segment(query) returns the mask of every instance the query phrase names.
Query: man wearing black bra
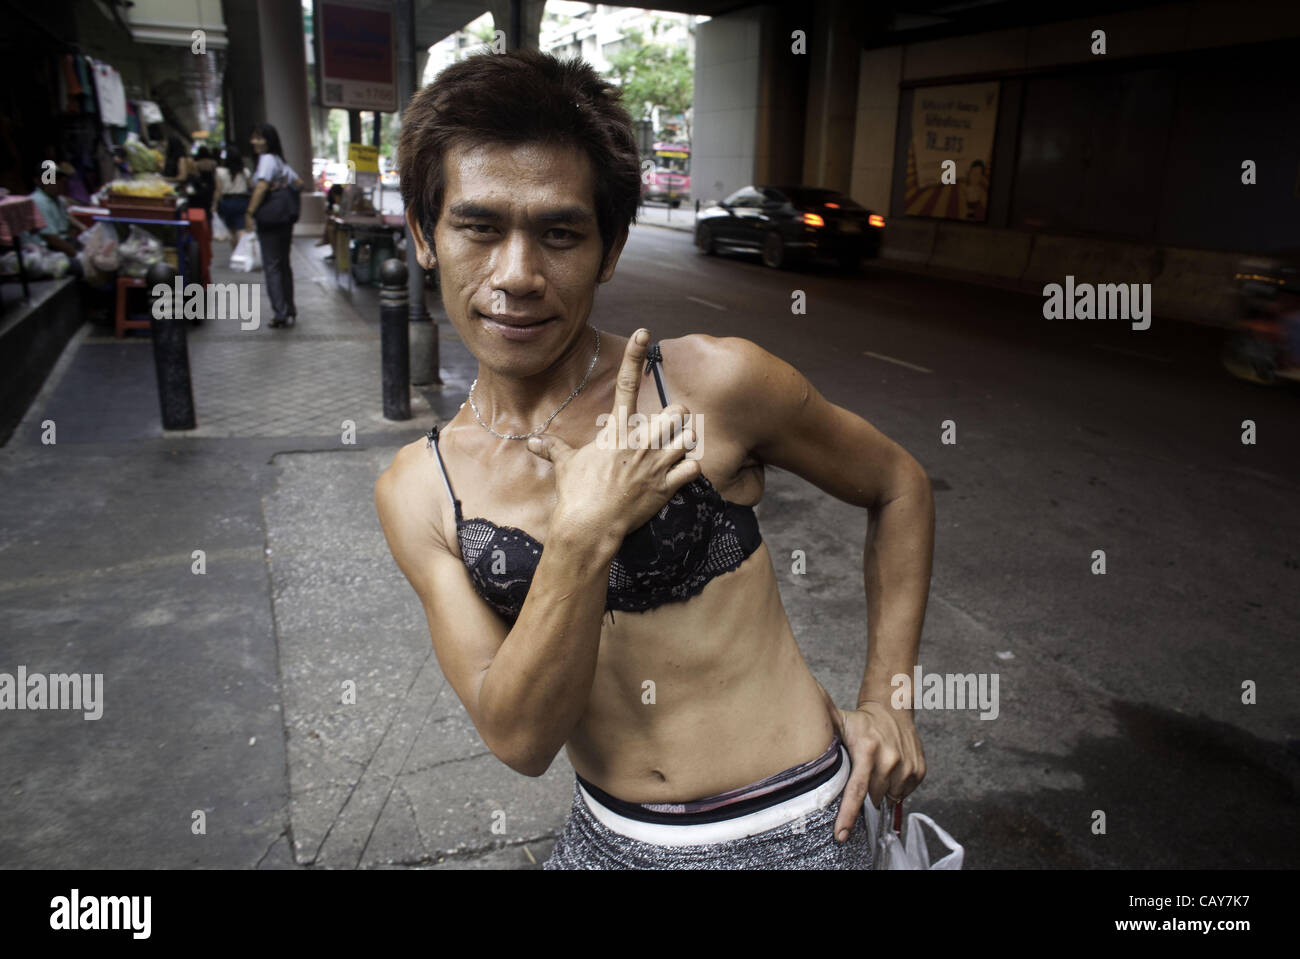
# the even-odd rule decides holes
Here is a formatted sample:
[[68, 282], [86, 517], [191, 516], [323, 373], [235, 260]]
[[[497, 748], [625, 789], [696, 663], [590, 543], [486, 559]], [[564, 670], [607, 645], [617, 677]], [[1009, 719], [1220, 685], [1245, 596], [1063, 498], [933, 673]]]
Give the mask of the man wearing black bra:
[[[393, 555], [422, 601], [440, 665], [491, 751], [519, 773], [540, 776], [564, 747], [577, 774], [572, 811], [546, 868], [864, 868], [871, 863], [861, 806], [912, 792], [926, 772], [910, 710], [891, 707], [891, 678], [914, 667], [929, 586], [934, 510], [927, 477], [914, 459], [863, 419], [826, 401], [794, 368], [746, 340], [694, 335], [652, 343], [646, 330], [626, 339], [589, 326], [596, 289], [612, 277], [639, 199], [639, 165], [631, 124], [613, 89], [584, 64], [527, 51], [470, 58], [447, 68], [405, 111], [399, 155], [406, 212], [421, 265], [437, 271], [448, 317], [480, 365], [465, 405], [446, 425], [402, 449], [375, 486], [378, 512]], [[790, 470], [871, 515], [864, 567], [869, 612], [867, 665], [855, 710], [835, 707], [804, 663], [781, 603], [772, 562], [754, 515], [767, 463]], [[637, 413], [646, 418], [648, 431], [629, 428]]]

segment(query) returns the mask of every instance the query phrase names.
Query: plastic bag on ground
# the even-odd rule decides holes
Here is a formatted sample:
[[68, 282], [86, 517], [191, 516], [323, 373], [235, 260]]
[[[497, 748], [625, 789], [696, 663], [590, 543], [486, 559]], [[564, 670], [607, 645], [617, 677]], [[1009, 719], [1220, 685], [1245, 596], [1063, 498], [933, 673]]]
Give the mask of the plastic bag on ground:
[[230, 269], [241, 272], [249, 272], [260, 269], [262, 264], [259, 245], [256, 234], [251, 231], [244, 232], [231, 255], [230, 264]]
[[[21, 243], [22, 269], [29, 279], [56, 278], [66, 274], [69, 266], [69, 261], [66, 255], [57, 251], [49, 250], [43, 244]], [[18, 251], [13, 251], [0, 258], [0, 275], [19, 275]]]
[[60, 251], [46, 250], [42, 256], [38, 268], [40, 277], [61, 278], [69, 272], [70, 266], [70, 258], [64, 253]]

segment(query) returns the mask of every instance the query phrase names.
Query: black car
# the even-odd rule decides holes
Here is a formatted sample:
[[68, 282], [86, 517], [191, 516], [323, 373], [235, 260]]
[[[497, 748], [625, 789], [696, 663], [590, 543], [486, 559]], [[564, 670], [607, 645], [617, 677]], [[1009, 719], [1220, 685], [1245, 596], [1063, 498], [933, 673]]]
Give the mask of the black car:
[[711, 255], [725, 248], [760, 251], [765, 265], [774, 268], [788, 267], [815, 257], [835, 260], [843, 270], [855, 271], [864, 257], [877, 257], [885, 223], [884, 217], [865, 208], [847, 196], [833, 190], [801, 186], [747, 186], [713, 206], [701, 209], [696, 218], [695, 243], [703, 253]]

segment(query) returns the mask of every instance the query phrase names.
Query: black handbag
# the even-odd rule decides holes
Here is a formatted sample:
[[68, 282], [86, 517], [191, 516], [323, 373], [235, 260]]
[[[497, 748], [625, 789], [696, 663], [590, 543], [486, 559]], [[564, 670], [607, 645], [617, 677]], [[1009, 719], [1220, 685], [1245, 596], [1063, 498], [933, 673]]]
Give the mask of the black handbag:
[[290, 184], [271, 188], [253, 216], [257, 224], [264, 227], [293, 224], [298, 221], [300, 214], [300, 190], [295, 188]]

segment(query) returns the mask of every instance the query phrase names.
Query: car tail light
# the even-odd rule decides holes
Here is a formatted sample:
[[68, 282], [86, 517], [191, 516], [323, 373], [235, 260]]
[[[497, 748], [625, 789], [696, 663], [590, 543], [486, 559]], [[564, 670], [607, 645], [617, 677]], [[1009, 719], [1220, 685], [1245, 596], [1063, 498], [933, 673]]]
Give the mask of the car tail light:
[[840, 209], [840, 204], [832, 202], [828, 202], [823, 205], [827, 208], [832, 209]]
[[802, 213], [802, 220], [806, 225], [816, 227], [824, 226], [824, 218], [815, 213]]
[[884, 228], [885, 224], [885, 219], [882, 215], [876, 214], [870, 214], [868, 218], [868, 222], [871, 227], [880, 228]]

